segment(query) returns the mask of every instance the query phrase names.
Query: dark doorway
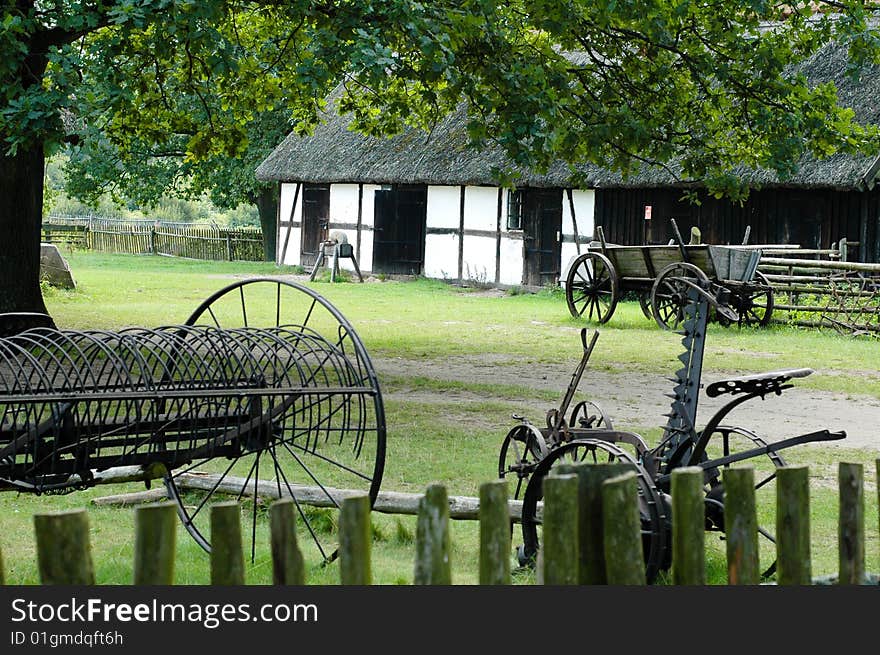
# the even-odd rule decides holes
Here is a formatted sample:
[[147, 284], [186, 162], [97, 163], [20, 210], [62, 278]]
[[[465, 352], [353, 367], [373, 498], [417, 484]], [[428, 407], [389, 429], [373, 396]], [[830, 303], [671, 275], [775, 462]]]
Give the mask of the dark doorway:
[[427, 187], [423, 185], [395, 185], [388, 189], [376, 190], [374, 197], [375, 216], [372, 271], [392, 274], [415, 275], [423, 273], [426, 215]]
[[329, 185], [312, 184], [303, 184], [303, 205], [301, 247], [300, 262], [303, 267], [309, 268], [315, 265], [321, 243], [326, 240], [329, 221], [330, 189]]
[[560, 273], [561, 251], [562, 203], [563, 195], [561, 189], [523, 189], [521, 203], [524, 250], [523, 284], [531, 287], [557, 284]]

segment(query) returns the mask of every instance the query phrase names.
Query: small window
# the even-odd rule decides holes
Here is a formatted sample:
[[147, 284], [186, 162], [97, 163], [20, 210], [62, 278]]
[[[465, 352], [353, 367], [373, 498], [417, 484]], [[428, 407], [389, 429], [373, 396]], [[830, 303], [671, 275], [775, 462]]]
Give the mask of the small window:
[[521, 230], [523, 222], [523, 191], [519, 190], [508, 190], [508, 197], [507, 220], [507, 230]]

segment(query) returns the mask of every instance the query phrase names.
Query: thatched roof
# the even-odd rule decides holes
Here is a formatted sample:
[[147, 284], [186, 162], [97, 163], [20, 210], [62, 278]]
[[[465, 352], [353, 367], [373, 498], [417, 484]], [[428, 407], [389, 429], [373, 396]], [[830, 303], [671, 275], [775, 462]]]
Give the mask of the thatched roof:
[[[310, 137], [291, 134], [257, 167], [256, 176], [261, 181], [388, 184], [399, 183], [446, 185], [496, 185], [495, 171], [509, 166], [509, 161], [499, 146], [479, 150], [469, 147], [465, 125], [467, 118], [465, 105], [441, 121], [430, 134], [411, 128], [394, 137], [382, 139], [367, 137], [349, 129], [349, 117], [332, 112], [333, 100], [331, 96], [328, 114]], [[772, 171], [743, 170], [739, 173], [754, 186], [772, 186], [855, 189], [871, 187], [880, 167], [879, 158], [838, 154], [822, 160], [806, 158], [800, 163], [799, 172], [791, 179], [781, 183]], [[802, 69], [812, 82], [832, 80], [836, 83], [841, 103], [854, 109], [859, 122], [880, 124], [880, 67], [869, 67], [857, 81], [846, 76], [846, 48], [830, 44], [803, 64]], [[588, 164], [579, 167], [582, 188], [668, 186], [676, 182], [669, 173], [658, 168], [645, 168], [625, 180], [618, 172]], [[522, 186], [545, 187], [571, 187], [568, 165], [559, 162], [542, 175], [524, 171], [516, 184]]]

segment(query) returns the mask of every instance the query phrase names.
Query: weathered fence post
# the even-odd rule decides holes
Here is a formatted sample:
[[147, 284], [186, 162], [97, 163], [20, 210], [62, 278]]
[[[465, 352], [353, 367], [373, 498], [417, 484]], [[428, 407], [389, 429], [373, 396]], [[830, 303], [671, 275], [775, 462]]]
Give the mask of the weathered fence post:
[[682, 467], [672, 471], [671, 477], [672, 527], [672, 565], [673, 585], [705, 585], [705, 515], [703, 481], [703, 470], [698, 467]]
[[339, 540], [340, 580], [342, 585], [372, 585], [371, 562], [371, 551], [372, 537], [370, 497], [366, 494], [344, 498], [340, 506], [339, 523]]
[[298, 546], [296, 534], [295, 502], [289, 498], [284, 498], [273, 502], [270, 506], [269, 516], [270, 522], [270, 535], [273, 571], [273, 585], [305, 585], [305, 568], [302, 554]]
[[556, 471], [561, 474], [574, 474], [578, 476], [578, 508], [577, 517], [579, 550], [578, 573], [578, 585], [602, 585], [607, 583], [605, 562], [602, 502], [602, 485], [605, 480], [622, 474], [633, 469], [630, 465], [622, 463], [599, 463], [586, 462], [575, 464], [561, 464], [556, 467]]
[[212, 504], [210, 517], [211, 525], [211, 549], [210, 560], [212, 585], [241, 585], [245, 584], [244, 565], [244, 558], [242, 545], [240, 511], [240, 505], [234, 501]]
[[776, 544], [777, 548], [777, 581], [779, 585], [808, 585], [812, 583], [811, 555], [810, 550], [809, 479], [808, 466], [787, 466], [778, 469], [777, 474]]
[[95, 578], [90, 545], [88, 516], [85, 510], [71, 510], [34, 515], [34, 522], [39, 571], [41, 583], [45, 585], [95, 585]]
[[416, 552], [414, 578], [414, 584], [431, 585], [451, 585], [450, 541], [449, 532], [449, 510], [447, 493], [444, 486], [435, 484], [428, 487], [425, 494], [419, 501], [416, 535]]
[[733, 585], [759, 585], [760, 581], [757, 514], [754, 475], [754, 469], [750, 467], [727, 468], [723, 472], [724, 496], [724, 527], [728, 576], [728, 584]]
[[139, 506], [135, 511], [135, 544], [133, 585], [172, 585], [174, 581], [175, 546], [177, 519], [176, 504], [169, 502]]
[[480, 558], [479, 563], [479, 584], [484, 585], [505, 585], [510, 583], [511, 522], [508, 507], [508, 486], [506, 480], [498, 480], [482, 484], [479, 489]]
[[839, 524], [838, 528], [839, 546], [839, 574], [838, 583], [842, 585], [855, 585], [862, 584], [865, 574], [865, 538], [863, 468], [862, 464], [840, 462], [839, 467]]
[[579, 553], [577, 516], [578, 476], [570, 474], [558, 474], [554, 472], [545, 476], [542, 483], [544, 499], [543, 517], [542, 572], [543, 585], [576, 585], [579, 579], [578, 568]]
[[603, 485], [603, 513], [604, 547], [607, 582], [611, 585], [646, 585], [646, 576], [644, 558], [642, 547], [640, 517], [638, 507], [638, 496], [637, 475], [633, 470], [605, 481]]

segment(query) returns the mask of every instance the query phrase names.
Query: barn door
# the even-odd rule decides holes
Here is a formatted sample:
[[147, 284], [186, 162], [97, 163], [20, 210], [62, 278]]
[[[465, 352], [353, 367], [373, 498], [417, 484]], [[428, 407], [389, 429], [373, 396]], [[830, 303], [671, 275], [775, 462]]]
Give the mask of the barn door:
[[376, 190], [374, 197], [375, 224], [374, 229], [373, 260], [372, 271], [393, 274], [417, 275], [423, 272], [426, 217], [427, 188], [423, 185], [396, 185], [390, 189]]
[[302, 266], [309, 268], [313, 266], [317, 258], [321, 242], [326, 241], [329, 222], [330, 185], [304, 184], [303, 189], [303, 204], [301, 250], [300, 261]]
[[562, 208], [562, 189], [524, 189], [522, 201], [522, 223], [524, 246], [523, 284], [531, 287], [557, 284], [560, 273], [561, 250]]

